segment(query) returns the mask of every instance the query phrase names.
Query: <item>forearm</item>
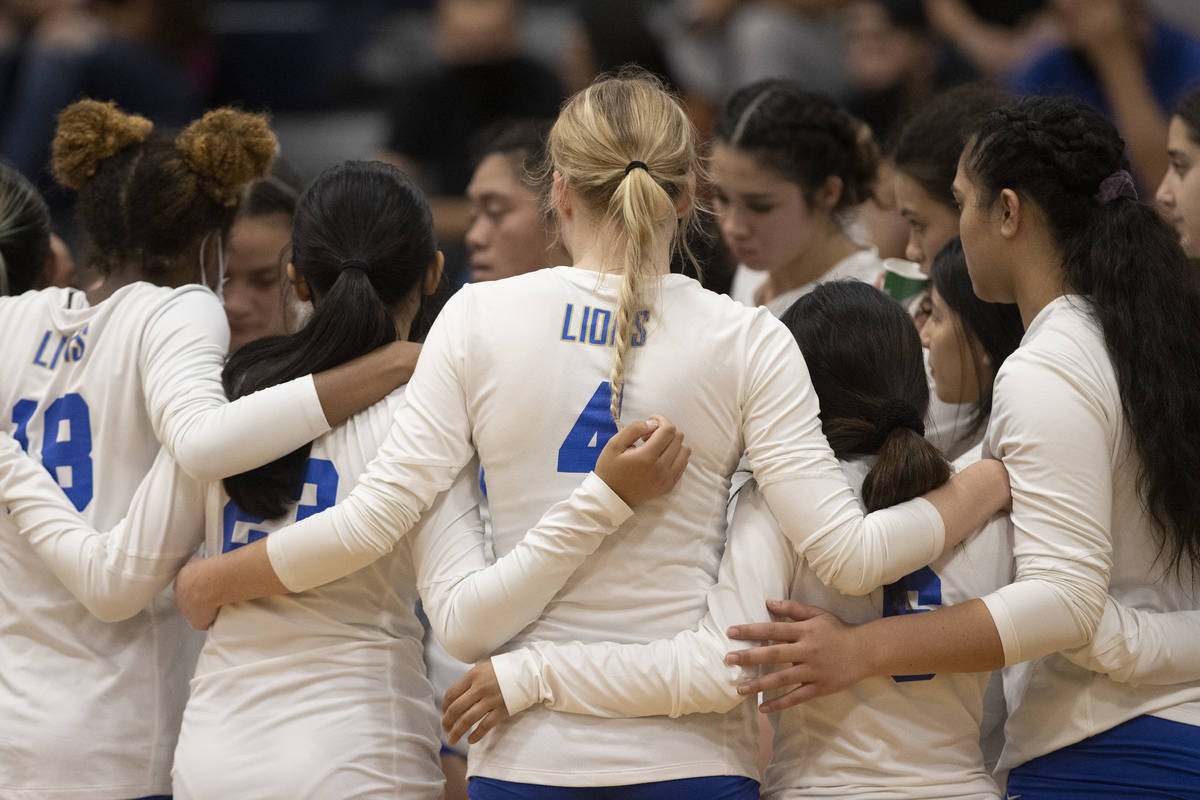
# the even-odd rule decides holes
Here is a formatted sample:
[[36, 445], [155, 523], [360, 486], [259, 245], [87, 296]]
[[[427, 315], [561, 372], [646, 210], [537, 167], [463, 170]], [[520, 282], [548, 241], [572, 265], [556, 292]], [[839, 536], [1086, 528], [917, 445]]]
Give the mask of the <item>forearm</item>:
[[96, 617], [108, 623], [126, 619], [141, 611], [161, 591], [198, 548], [203, 536], [203, 490], [183, 474], [163, 450], [135, 495], [127, 517], [108, 533], [98, 532], [78, 514], [42, 467], [19, 452], [6, 448], [0, 460], [3, 483], [0, 496], [10, 512], [10, 518], [36, 554], [75, 597]]
[[979, 599], [966, 602], [934, 611], [887, 617], [867, 623], [855, 629], [852, 634], [865, 667], [866, 676], [927, 674], [941, 672], [981, 672], [997, 669], [1005, 665], [1003, 646], [988, 608]]
[[314, 375], [313, 380], [325, 418], [331, 426], [335, 426], [356, 413], [369, 407], [409, 380], [415, 369], [422, 345], [405, 341], [390, 343], [354, 360]]
[[1165, 685], [1200, 680], [1200, 610], [1157, 612], [1128, 607], [1109, 597], [1095, 635], [1089, 643], [1080, 648], [1063, 652], [1069, 660], [1087, 669], [1107, 675], [1117, 681], [1135, 684]]
[[435, 634], [450, 653], [466, 663], [483, 659], [539, 617], [581, 563], [600, 546], [604, 538], [632, 516], [632, 510], [596, 475], [590, 473], [570, 497], [551, 508], [514, 548], [489, 567], [484, 560], [475, 499], [468, 489], [478, 471], [468, 467], [457, 483], [443, 496], [411, 540], [423, 605]]
[[1141, 55], [1132, 44], [1123, 42], [1094, 55], [1091, 59], [1113, 112], [1115, 123], [1127, 144], [1131, 163], [1141, 185], [1152, 193], [1167, 169], [1166, 147], [1168, 120], [1158, 103], [1148, 79]]
[[604, 717], [677, 716], [694, 713], [725, 713], [744, 699], [737, 691], [738, 684], [758, 674], [756, 670], [725, 666], [722, 656], [731, 643], [720, 633], [704, 622], [698, 630], [686, 631], [670, 639], [641, 644], [585, 643], [575, 642], [560, 644], [539, 643], [491, 658], [509, 715], [541, 702], [553, 710]]
[[861, 595], [894, 581], [936, 559], [944, 547], [943, 523], [935, 507], [926, 501], [918, 499], [865, 516], [839, 471], [832, 479], [799, 478], [762, 487], [761, 491], [799, 557], [806, 560], [823, 583], [846, 594]]
[[1009, 506], [1011, 498], [1007, 475], [1001, 462], [991, 459], [985, 459], [973, 464], [952, 476], [945, 484], [923, 495], [937, 510], [943, 522], [945, 530], [945, 548], [952, 548], [983, 527], [995, 515]]

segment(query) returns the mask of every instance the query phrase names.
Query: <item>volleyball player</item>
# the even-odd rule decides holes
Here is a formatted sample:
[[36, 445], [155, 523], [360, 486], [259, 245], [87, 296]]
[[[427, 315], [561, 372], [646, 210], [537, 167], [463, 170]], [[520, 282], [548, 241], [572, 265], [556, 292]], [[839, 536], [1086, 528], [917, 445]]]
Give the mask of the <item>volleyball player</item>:
[[[929, 496], [864, 518], [820, 432], [816, 403], [791, 336], [770, 314], [706, 292], [690, 279], [667, 273], [670, 243], [690, 212], [696, 165], [693, 132], [680, 106], [649, 77], [626, 75], [600, 80], [568, 103], [550, 135], [558, 227], [576, 265], [463, 288], [450, 302], [430, 332], [408, 399], [378, 457], [347, 500], [264, 541], [186, 567], [175, 582], [181, 606], [193, 623], [206, 628], [218, 607], [250, 598], [312, 588], [358, 568], [392, 548], [428, 503], [477, 452], [486, 471], [497, 553], [503, 555], [546, 507], [569, 494], [592, 464], [599, 445], [617, 432], [616, 420], [643, 417], [650, 408], [662, 408], [689, 436], [694, 451], [688, 470], [670, 496], [649, 501], [592, 555], [540, 617], [507, 645], [568, 639], [646, 641], [689, 627], [702, 616], [705, 590], [713, 582], [724, 538], [724, 511], [730, 476], [744, 451], [774, 512], [820, 574], [844, 586], [879, 585], [884, 570], [925, 563], [978, 525], [1004, 502], [1005, 482], [992, 463], [966, 472]], [[553, 787], [610, 786], [625, 796], [749, 797], [757, 793], [754, 740], [740, 736], [751, 712], [682, 719], [594, 720], [532, 708], [471, 752], [472, 795], [484, 798], [514, 791], [534, 796]]]
[[1156, 200], [1165, 217], [1180, 235], [1182, 245], [1189, 258], [1200, 259], [1200, 168], [1200, 117], [1200, 88], [1184, 96], [1169, 124], [1167, 146], [1169, 166], [1157, 189]]
[[875, 249], [856, 243], [850, 232], [853, 208], [872, 197], [880, 155], [869, 128], [822, 94], [806, 91], [792, 81], [766, 80], [742, 88], [729, 99], [715, 125], [715, 138], [710, 165], [713, 183], [713, 204], [725, 243], [739, 263], [730, 295], [748, 305], [765, 305], [777, 317], [818, 281], [853, 278], [875, 284], [882, 278], [882, 263]]
[[[698, 628], [649, 645], [541, 643], [493, 657], [447, 694], [446, 721], [454, 740], [484, 716], [492, 717], [471, 734], [477, 742], [497, 720], [540, 702], [560, 711], [606, 717], [727, 711], [745, 699], [736, 690], [741, 673], [722, 662], [729, 645], [725, 627], [765, 618], [766, 603], [788, 598], [824, 605], [855, 621], [918, 612], [972, 598], [1010, 581], [1011, 561], [1006, 519], [1000, 517], [959, 546], [899, 580], [855, 597], [825, 586], [781, 532], [753, 481], [739, 491], [718, 582], [708, 594], [709, 612]], [[834, 797], [960, 798], [995, 800], [998, 796], [979, 747], [988, 673], [968, 675], [882, 676], [845, 692], [774, 715], [775, 739], [762, 796], [773, 798]], [[781, 318], [799, 343], [820, 403], [824, 430], [846, 476], [869, 511], [907, 499], [946, 480], [951, 466], [920, 434], [928, 393], [920, 341], [908, 313], [877, 290], [854, 280], [824, 283], [796, 302]]]
[[1107, 593], [1135, 610], [1197, 611], [1192, 586], [1200, 549], [1194, 521], [1199, 511], [1194, 479], [1198, 451], [1185, 431], [1200, 412], [1200, 296], [1175, 232], [1136, 198], [1119, 134], [1098, 113], [1075, 101], [1032, 98], [989, 114], [963, 153], [954, 191], [963, 208], [960, 229], [975, 292], [984, 299], [1016, 301], [1027, 331], [1021, 347], [1006, 363], [996, 379], [994, 411], [984, 446], [1007, 463], [1012, 478], [1017, 582], [981, 599], [927, 614], [888, 619], [848, 628], [826, 613], [793, 623], [746, 627], [740, 634], [785, 643], [732, 656], [739, 663], [791, 661], [794, 665], [750, 683], [748, 691], [804, 682], [772, 705], [778, 707], [844, 688], [869, 675], [946, 670], [973, 671], [1021, 663], [1005, 675], [1010, 717], [1002, 766], [1011, 766], [1008, 793], [1033, 797], [1194, 797], [1200, 739], [1200, 682], [1131, 685], [1075, 666], [1056, 652], [1088, 643], [1103, 619]]
[[[120, 520], [161, 445], [194, 477], [219, 479], [288, 452], [385, 394], [405, 377], [395, 349], [332, 373], [298, 379], [228, 406], [219, 379], [229, 334], [223, 311], [210, 290], [194, 282], [220, 273], [221, 245], [246, 184], [266, 173], [276, 142], [263, 118], [227, 110], [213, 111], [178, 134], [152, 128], [150, 121], [93, 101], [81, 101], [61, 112], [53, 148], [53, 171], [60, 182], [79, 191], [78, 214], [93, 245], [93, 263], [105, 277], [102, 285], [88, 291], [49, 289], [0, 300], [0, 333], [9, 357], [2, 364], [3, 429], [44, 464], [89, 523], [104, 530]], [[70, 594], [5, 520], [0, 521], [0, 661], [5, 665], [0, 694], [0, 795], [21, 798], [93, 797], [121, 799], [170, 792], [170, 761], [197, 644], [167, 597], [156, 598], [136, 617], [116, 625], [104, 625]]]

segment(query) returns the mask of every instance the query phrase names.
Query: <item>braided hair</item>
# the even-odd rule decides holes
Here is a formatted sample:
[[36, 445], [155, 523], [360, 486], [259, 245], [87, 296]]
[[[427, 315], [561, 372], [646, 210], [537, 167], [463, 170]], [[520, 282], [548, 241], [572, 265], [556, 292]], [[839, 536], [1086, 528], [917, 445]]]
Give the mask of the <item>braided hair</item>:
[[714, 127], [714, 136], [717, 142], [754, 156], [759, 163], [800, 186], [805, 199], [811, 206], [813, 197], [829, 176], [837, 176], [843, 182], [843, 190], [832, 211], [839, 212], [872, 198], [881, 155], [869, 127], [846, 111], [827, 95], [806, 90], [793, 81], [773, 79], [753, 83], [735, 92], [727, 102]]
[[1125, 144], [1111, 123], [1091, 107], [1071, 99], [1034, 97], [1009, 105], [986, 116], [962, 155], [962, 168], [980, 191], [980, 202], [988, 206], [1007, 188], [1036, 204], [1062, 254], [1065, 285], [1089, 298], [1115, 370], [1123, 412], [1139, 458], [1137, 487], [1158, 534], [1159, 554], [1173, 570], [1200, 564], [1200, 494], [1195, 491], [1195, 476], [1200, 473], [1200, 437], [1190, 434], [1200, 413], [1200, 295], [1175, 232], [1153, 209], [1131, 197], [1098, 198], [1100, 185], [1118, 170], [1126, 169]]

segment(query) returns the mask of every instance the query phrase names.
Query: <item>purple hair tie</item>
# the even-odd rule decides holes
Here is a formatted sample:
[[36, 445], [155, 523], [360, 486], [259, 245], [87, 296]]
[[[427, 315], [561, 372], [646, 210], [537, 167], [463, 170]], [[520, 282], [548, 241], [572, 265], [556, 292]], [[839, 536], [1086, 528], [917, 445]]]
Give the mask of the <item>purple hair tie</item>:
[[1118, 169], [1102, 181], [1097, 192], [1094, 197], [1100, 205], [1105, 205], [1119, 197], [1127, 197], [1137, 201], [1138, 197], [1135, 183], [1131, 174], [1126, 169]]

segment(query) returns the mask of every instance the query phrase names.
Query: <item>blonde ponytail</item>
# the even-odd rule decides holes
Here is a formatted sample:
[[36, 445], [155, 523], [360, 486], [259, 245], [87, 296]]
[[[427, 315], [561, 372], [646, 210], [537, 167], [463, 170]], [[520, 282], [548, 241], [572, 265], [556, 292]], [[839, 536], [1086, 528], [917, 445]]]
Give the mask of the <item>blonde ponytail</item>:
[[[601, 78], [568, 100], [548, 139], [549, 168], [559, 171], [565, 185], [571, 187], [586, 206], [603, 217], [617, 241], [625, 246], [624, 268], [615, 320], [614, 353], [610, 373], [612, 418], [619, 423], [636, 315], [647, 310], [647, 286], [667, 265], [654, 263], [654, 254], [660, 251], [660, 239], [668, 229], [673, 242], [678, 245], [677, 206], [692, 192], [698, 169], [694, 130], [681, 105], [658, 80], [642, 70], [626, 69], [614, 76]], [[689, 201], [684, 223], [690, 223], [695, 214]]]

